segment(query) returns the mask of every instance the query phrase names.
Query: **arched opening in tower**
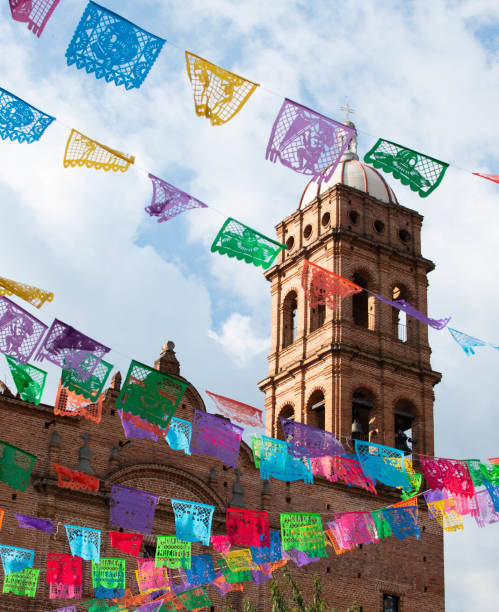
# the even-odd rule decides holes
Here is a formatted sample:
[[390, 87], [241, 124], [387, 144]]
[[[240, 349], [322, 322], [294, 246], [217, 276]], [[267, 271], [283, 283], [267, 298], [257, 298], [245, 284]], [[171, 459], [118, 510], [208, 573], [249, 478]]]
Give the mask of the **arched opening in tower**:
[[[375, 309], [375, 296], [367, 294], [367, 291], [362, 291], [352, 296], [352, 305], [353, 319], [355, 324], [370, 330], [374, 330], [375, 322], [374, 307]], [[365, 276], [359, 273], [354, 273], [352, 281], [364, 289], [368, 289], [368, 282]]]
[[282, 347], [284, 348], [292, 344], [296, 338], [297, 328], [297, 295], [295, 291], [291, 291], [286, 297], [283, 304], [283, 330]]
[[352, 434], [352, 438], [366, 441], [370, 440], [370, 435], [375, 416], [375, 406], [374, 395], [369, 391], [365, 389], [358, 389], [353, 393], [352, 406], [352, 425], [351, 430]]
[[325, 400], [323, 392], [320, 390], [316, 390], [311, 395], [307, 403], [307, 425], [325, 429]]
[[290, 419], [294, 419], [294, 407], [288, 404], [283, 407], [280, 411], [278, 415], [276, 426], [276, 433], [275, 437], [281, 440], [285, 440], [280, 418], [281, 417]]
[[[396, 308], [392, 308], [392, 330], [393, 336], [402, 342], [407, 342], [409, 338], [409, 323], [407, 313]], [[392, 300], [404, 300], [409, 301], [409, 297], [407, 289], [401, 285], [395, 285], [392, 290]]]
[[310, 332], [313, 332], [320, 328], [325, 323], [326, 308], [324, 304], [320, 304], [316, 307], [311, 309], [310, 312], [310, 323], [309, 328]]

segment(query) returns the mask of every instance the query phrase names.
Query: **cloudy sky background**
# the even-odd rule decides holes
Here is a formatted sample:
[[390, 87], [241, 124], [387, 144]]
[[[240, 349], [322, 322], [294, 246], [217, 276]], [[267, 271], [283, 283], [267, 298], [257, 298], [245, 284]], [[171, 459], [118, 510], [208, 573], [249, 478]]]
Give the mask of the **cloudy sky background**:
[[[307, 178], [264, 160], [268, 134], [283, 99], [270, 92], [278, 92], [336, 119], [344, 117], [338, 109], [348, 96], [359, 132], [359, 151], [362, 156], [380, 135], [453, 164], [439, 189], [424, 200], [387, 176], [401, 203], [424, 214], [423, 254], [438, 264], [430, 276], [429, 314], [437, 318], [452, 314], [451, 326], [499, 345], [497, 240], [499, 186], [463, 171], [499, 172], [497, 145], [499, 6], [492, 0], [461, 2], [322, 2], [198, 0], [106, 0], [105, 6], [177, 45], [166, 45], [141, 90], [126, 91], [66, 65], [64, 53], [86, 4], [84, 0], [63, 0], [39, 40], [11, 17], [6, 0], [0, 6], [0, 85], [58, 118], [40, 142], [30, 145], [0, 141], [1, 275], [54, 290], [56, 298], [39, 314], [47, 324], [54, 315], [114, 348], [109, 359], [125, 374], [130, 358], [152, 364], [165, 341], [174, 339], [183, 374], [202, 392], [207, 389], [262, 407], [263, 397], [255, 384], [266, 375], [270, 322], [270, 289], [259, 269], [209, 252], [209, 247], [225, 216], [231, 215], [273, 237], [275, 224], [296, 209]], [[430, 330], [434, 368], [445, 375], [436, 392], [435, 417], [436, 453], [442, 456], [487, 458], [498, 455], [495, 381], [499, 352], [485, 347], [469, 359], [447, 333]], [[480, 530], [469, 520], [464, 532], [445, 537], [447, 607], [454, 612], [490, 608], [499, 601], [497, 524]], [[120, 175], [85, 169], [63, 169], [62, 160], [70, 126], [136, 158], [139, 166], [177, 185], [217, 209], [195, 210], [162, 225], [143, 213], [153, 191], [145, 173], [136, 167]], [[185, 48], [263, 85], [231, 123], [215, 128], [195, 114], [183, 56]], [[51, 378], [43, 401], [53, 402], [59, 371], [46, 364]], [[4, 363], [0, 364], [0, 379], [10, 380]]]

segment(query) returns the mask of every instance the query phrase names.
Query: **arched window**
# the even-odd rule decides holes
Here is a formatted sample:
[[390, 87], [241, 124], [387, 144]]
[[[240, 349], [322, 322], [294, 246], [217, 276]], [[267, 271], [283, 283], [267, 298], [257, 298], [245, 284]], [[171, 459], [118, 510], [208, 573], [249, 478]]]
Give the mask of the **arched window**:
[[[352, 298], [353, 302], [353, 319], [355, 324], [368, 329], [373, 330], [375, 321], [374, 314], [375, 295], [370, 295], [365, 291], [361, 291], [361, 292], [354, 294]], [[352, 281], [364, 289], [368, 289], [368, 283], [365, 277], [361, 274], [355, 272]]]
[[286, 297], [283, 304], [283, 336], [282, 347], [284, 348], [293, 343], [296, 337], [297, 313], [297, 295], [295, 291], [291, 291]]
[[394, 419], [394, 447], [403, 451], [407, 454], [412, 454], [413, 448], [417, 442], [414, 436], [414, 423], [416, 415], [416, 410], [413, 404], [406, 400], [400, 400], [395, 404]]
[[295, 418], [294, 417], [294, 407], [288, 404], [283, 407], [279, 413], [276, 425], [276, 438], [284, 441], [284, 434], [281, 423], [280, 417], [291, 419]]
[[371, 429], [371, 424], [374, 418], [375, 406], [374, 395], [369, 391], [365, 389], [358, 389], [353, 393], [352, 408], [352, 425], [351, 430], [352, 434], [352, 438], [367, 441], [369, 441], [369, 433]]
[[[394, 337], [403, 342], [408, 342], [409, 332], [408, 318], [406, 313], [396, 308], [392, 308], [392, 332]], [[401, 285], [393, 286], [392, 293], [392, 300], [399, 300], [403, 299], [409, 301], [408, 291]]]
[[323, 429], [325, 428], [325, 401], [323, 392], [320, 390], [316, 390], [311, 395], [307, 403], [307, 424], [316, 427]]
[[310, 327], [309, 325], [310, 333], [320, 328], [324, 324], [325, 320], [326, 308], [324, 304], [320, 304], [315, 308], [310, 309]]

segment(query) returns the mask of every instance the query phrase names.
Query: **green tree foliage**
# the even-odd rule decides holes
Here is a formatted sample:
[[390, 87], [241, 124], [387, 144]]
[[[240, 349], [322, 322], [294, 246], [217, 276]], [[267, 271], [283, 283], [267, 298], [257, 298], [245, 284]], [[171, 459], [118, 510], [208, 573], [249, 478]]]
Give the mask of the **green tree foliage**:
[[[314, 576], [312, 597], [310, 603], [306, 603], [300, 587], [293, 578], [286, 567], [283, 572], [284, 578], [284, 587], [277, 578], [273, 578], [270, 583], [270, 612], [358, 612], [358, 605], [354, 603], [345, 610], [341, 610], [335, 607], [331, 609], [323, 599], [321, 582], [319, 576]], [[257, 608], [247, 600], [244, 601], [244, 612], [259, 612]], [[222, 612], [236, 612], [229, 607], [224, 607]]]

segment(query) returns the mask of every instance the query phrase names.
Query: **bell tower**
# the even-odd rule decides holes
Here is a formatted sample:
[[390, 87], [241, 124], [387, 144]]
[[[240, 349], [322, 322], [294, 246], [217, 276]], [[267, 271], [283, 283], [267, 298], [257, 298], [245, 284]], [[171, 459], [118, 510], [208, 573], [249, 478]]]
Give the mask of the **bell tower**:
[[[278, 240], [288, 246], [276, 264], [264, 274], [271, 285], [272, 307], [271, 343], [268, 376], [258, 384], [265, 395], [267, 435], [283, 438], [278, 417], [283, 416], [331, 431], [343, 442], [356, 438], [420, 453], [433, 455], [433, 386], [441, 380], [441, 374], [431, 369], [428, 326], [376, 298], [377, 294], [389, 299], [405, 299], [423, 313], [427, 313], [427, 276], [434, 268], [434, 263], [422, 256], [420, 236], [423, 218], [419, 213], [401, 205], [381, 174], [373, 168], [360, 162], [355, 137], [330, 180], [319, 185], [310, 181], [303, 194], [298, 209], [276, 226]], [[342, 300], [341, 304], [334, 312], [321, 305], [311, 310], [301, 286], [301, 276], [305, 259], [352, 281], [367, 290]]]

